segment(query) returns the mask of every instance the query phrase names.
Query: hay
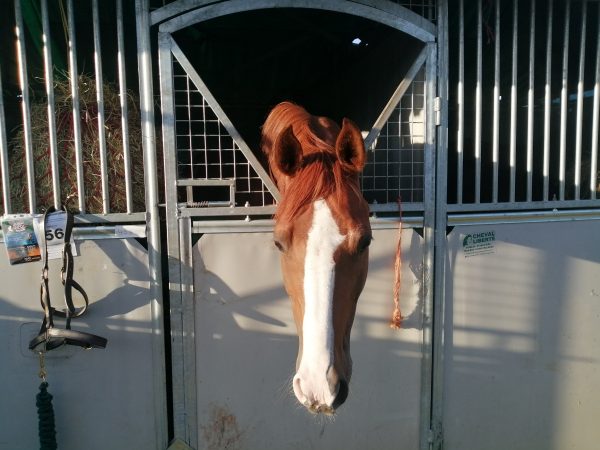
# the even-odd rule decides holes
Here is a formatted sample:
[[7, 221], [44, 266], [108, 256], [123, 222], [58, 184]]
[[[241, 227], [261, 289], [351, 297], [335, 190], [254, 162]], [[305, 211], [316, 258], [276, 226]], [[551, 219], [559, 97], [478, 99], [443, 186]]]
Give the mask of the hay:
[[[82, 73], [78, 78], [80, 104], [85, 206], [88, 213], [103, 213], [102, 196], [96, 92], [95, 79]], [[55, 83], [55, 116], [57, 132], [57, 146], [59, 165], [61, 200], [72, 212], [78, 212], [78, 201], [73, 119], [69, 79], [65, 77]], [[121, 111], [118, 87], [111, 83], [104, 83], [104, 128], [106, 140], [110, 212], [126, 212], [125, 174], [121, 122]], [[33, 148], [36, 194], [38, 210], [44, 209], [53, 204], [52, 180], [48, 123], [47, 100], [45, 96], [31, 102], [32, 144]], [[145, 202], [141, 127], [137, 96], [133, 92], [127, 92], [129, 140], [132, 184], [132, 196], [134, 211], [143, 211]], [[10, 142], [9, 171], [10, 175], [12, 207], [14, 212], [25, 212], [30, 210], [27, 201], [27, 183], [23, 129], [21, 127]]]

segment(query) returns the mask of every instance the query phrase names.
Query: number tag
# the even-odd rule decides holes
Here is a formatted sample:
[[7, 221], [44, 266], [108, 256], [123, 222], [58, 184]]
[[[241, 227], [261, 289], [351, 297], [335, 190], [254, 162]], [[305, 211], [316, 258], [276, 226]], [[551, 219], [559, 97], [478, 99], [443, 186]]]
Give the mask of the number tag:
[[65, 231], [67, 223], [67, 214], [63, 211], [58, 211], [49, 214], [46, 216], [45, 231], [45, 238], [47, 246], [63, 246], [64, 244]]
[[[65, 233], [67, 222], [67, 214], [63, 211], [58, 211], [47, 214], [46, 218], [46, 222], [44, 227], [42, 215], [37, 216], [34, 222], [36, 226], [36, 233], [38, 237], [38, 242], [46, 242], [48, 254], [48, 260], [57, 259], [62, 258], [62, 251], [65, 239]], [[78, 256], [75, 244], [72, 247], [72, 252], [73, 256]], [[71, 236], [71, 242], [73, 242], [73, 236]], [[43, 229], [45, 233], [41, 233]]]

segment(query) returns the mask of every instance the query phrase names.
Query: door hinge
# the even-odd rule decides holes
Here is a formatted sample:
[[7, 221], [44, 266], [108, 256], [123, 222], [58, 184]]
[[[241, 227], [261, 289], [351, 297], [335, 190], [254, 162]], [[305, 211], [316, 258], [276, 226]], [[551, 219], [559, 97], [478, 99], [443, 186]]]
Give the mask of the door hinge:
[[435, 125], [437, 126], [441, 125], [441, 117], [442, 101], [440, 97], [435, 97], [434, 100], [434, 106], [433, 104], [434, 109], [434, 113], [435, 119], [434, 117]]

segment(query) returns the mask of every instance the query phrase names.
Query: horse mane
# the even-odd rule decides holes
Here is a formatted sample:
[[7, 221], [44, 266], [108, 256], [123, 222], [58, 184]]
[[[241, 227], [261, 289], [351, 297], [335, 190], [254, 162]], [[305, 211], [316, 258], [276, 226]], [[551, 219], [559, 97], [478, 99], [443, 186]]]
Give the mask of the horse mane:
[[[274, 217], [276, 222], [293, 220], [304, 207], [319, 199], [325, 199], [334, 195], [338, 204], [343, 203], [342, 193], [344, 185], [348, 185], [355, 191], [360, 194], [357, 178], [344, 170], [336, 155], [335, 146], [335, 141], [340, 130], [339, 126], [331, 120], [323, 117], [313, 116], [300, 106], [290, 102], [283, 102], [273, 108], [263, 125], [261, 147], [268, 158], [272, 174], [281, 190], [282, 198]], [[273, 155], [273, 145], [278, 135], [284, 131], [290, 125], [303, 150], [303, 156], [301, 165], [297, 172], [284, 183], [280, 183], [273, 169], [272, 161]]]

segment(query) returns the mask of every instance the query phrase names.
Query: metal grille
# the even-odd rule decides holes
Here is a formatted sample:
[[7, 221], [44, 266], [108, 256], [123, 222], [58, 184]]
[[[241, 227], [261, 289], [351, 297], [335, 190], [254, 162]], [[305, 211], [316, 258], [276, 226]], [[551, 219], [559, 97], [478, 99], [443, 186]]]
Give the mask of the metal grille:
[[600, 3], [584, 1], [535, 1], [521, 2], [505, 0], [467, 2], [463, 0], [454, 0], [449, 3], [450, 23], [457, 23], [458, 27], [450, 32], [450, 105], [457, 113], [449, 115], [449, 182], [455, 186], [447, 192], [453, 210], [528, 209], [549, 206], [565, 207], [596, 206], [600, 191], [598, 168], [598, 148], [600, 97]]
[[266, 206], [274, 203], [273, 197], [236, 142], [230, 135], [204, 97], [198, 90], [180, 64], [174, 61], [174, 70], [175, 108], [177, 151], [177, 173], [179, 185], [186, 188], [181, 190], [179, 201], [184, 201], [190, 206], [228, 205], [233, 206]]
[[436, 18], [436, 0], [391, 0], [392, 2], [411, 10], [416, 13], [433, 22], [435, 22]]
[[383, 127], [377, 139], [368, 154], [368, 160], [361, 179], [363, 194], [369, 203], [396, 203], [399, 197], [405, 203], [419, 203], [423, 201], [424, 179], [425, 108], [425, 73], [423, 67], [418, 73], [387, 121]]

